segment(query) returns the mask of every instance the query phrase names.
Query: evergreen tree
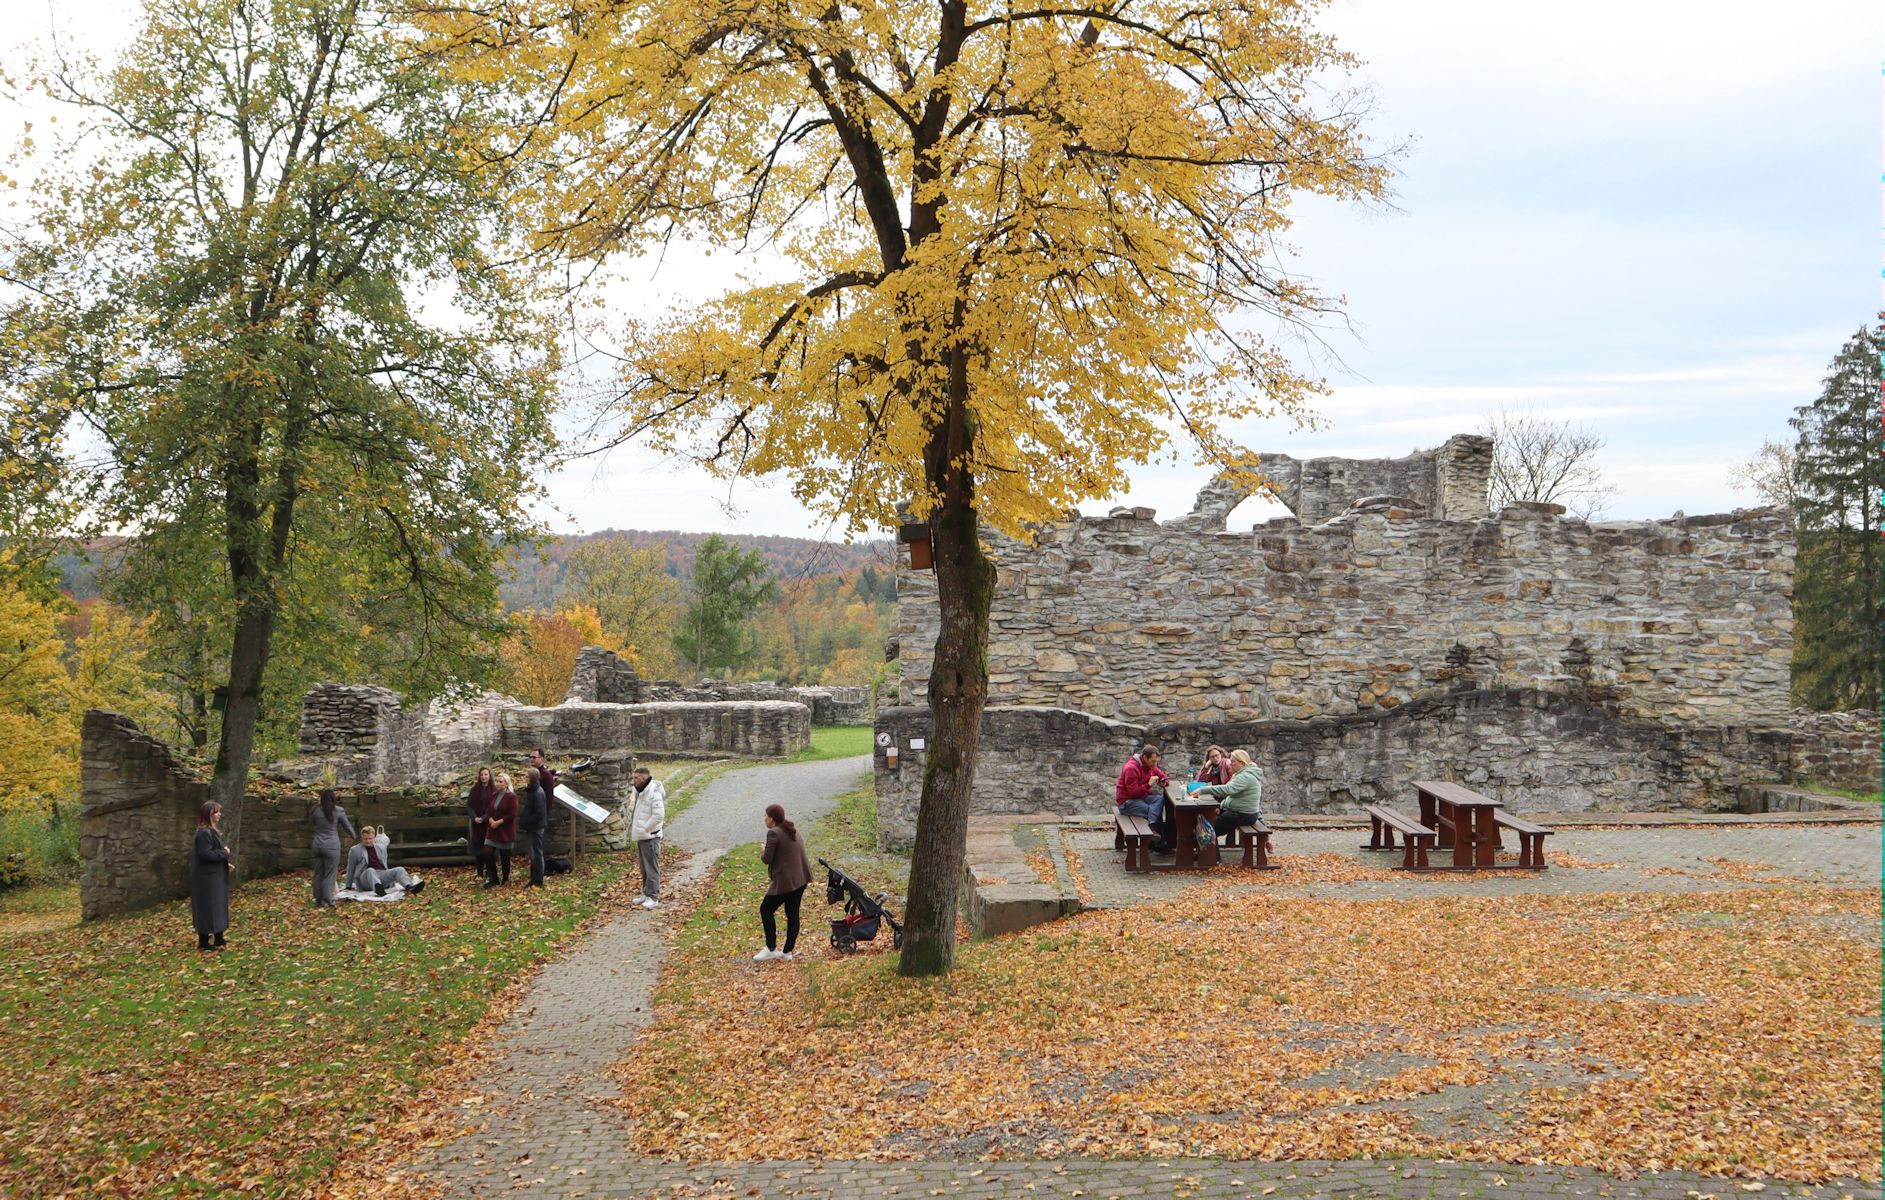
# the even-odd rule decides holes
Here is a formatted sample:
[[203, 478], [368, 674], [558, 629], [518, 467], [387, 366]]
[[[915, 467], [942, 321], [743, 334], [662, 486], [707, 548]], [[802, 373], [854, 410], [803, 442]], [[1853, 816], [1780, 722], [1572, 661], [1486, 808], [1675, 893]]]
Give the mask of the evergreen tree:
[[693, 576], [689, 586], [689, 605], [680, 629], [674, 639], [676, 649], [701, 675], [739, 668], [752, 657], [756, 644], [746, 625], [762, 604], [778, 598], [779, 592], [759, 551], [743, 552], [718, 534], [709, 537], [696, 548]]
[[1880, 430], [1881, 338], [1877, 328], [1861, 328], [1834, 357], [1818, 400], [1798, 409], [1790, 424], [1797, 431], [1795, 508], [1798, 536], [1794, 605], [1796, 625], [1793, 683], [1796, 702], [1826, 711], [1877, 707], [1880, 699], [1881, 611], [1880, 492], [1885, 476]]

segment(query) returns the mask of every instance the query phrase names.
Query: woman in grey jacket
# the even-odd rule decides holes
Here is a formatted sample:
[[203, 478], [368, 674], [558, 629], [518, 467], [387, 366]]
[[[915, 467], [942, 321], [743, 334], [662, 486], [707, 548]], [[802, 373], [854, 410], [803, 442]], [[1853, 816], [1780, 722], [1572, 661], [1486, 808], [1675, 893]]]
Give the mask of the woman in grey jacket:
[[1234, 773], [1227, 783], [1203, 787], [1193, 793], [1194, 797], [1210, 797], [1223, 800], [1215, 825], [1216, 835], [1227, 838], [1239, 826], [1262, 823], [1261, 803], [1264, 785], [1264, 772], [1254, 765], [1248, 752], [1240, 748], [1232, 752], [1229, 761]]
[[338, 806], [333, 789], [325, 789], [320, 793], [319, 802], [309, 810], [309, 820], [314, 830], [311, 850], [314, 875], [313, 894], [316, 907], [334, 907], [336, 903], [336, 879], [341, 865], [343, 846], [339, 830], [344, 829], [350, 843], [357, 835], [343, 807]]

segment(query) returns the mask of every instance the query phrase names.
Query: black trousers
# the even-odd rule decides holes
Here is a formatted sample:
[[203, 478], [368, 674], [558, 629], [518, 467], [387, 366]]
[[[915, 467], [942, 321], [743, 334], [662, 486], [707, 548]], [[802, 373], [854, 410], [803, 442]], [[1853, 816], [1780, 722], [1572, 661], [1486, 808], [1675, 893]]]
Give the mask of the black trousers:
[[511, 866], [512, 850], [508, 848], [500, 849], [487, 844], [483, 866], [484, 872], [489, 881], [494, 883], [508, 881]]
[[1244, 813], [1221, 810], [1214, 824], [1219, 839], [1228, 842], [1232, 840], [1231, 836], [1236, 829], [1246, 825], [1253, 825], [1260, 821], [1260, 813]]
[[800, 929], [800, 908], [805, 885], [793, 891], [764, 897], [760, 906], [760, 912], [767, 949], [778, 949], [775, 913], [782, 905], [785, 909], [787, 921], [784, 951], [789, 953], [794, 950]]
[[545, 830], [526, 830], [523, 834], [527, 849], [530, 866], [530, 885], [540, 887], [545, 885], [545, 854], [544, 850]]

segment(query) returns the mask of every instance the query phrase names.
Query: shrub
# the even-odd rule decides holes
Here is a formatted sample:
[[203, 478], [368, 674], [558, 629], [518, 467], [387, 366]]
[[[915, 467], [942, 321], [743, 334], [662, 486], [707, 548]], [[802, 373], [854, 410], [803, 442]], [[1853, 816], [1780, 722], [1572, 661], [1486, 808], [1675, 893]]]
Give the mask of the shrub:
[[70, 877], [75, 871], [79, 860], [79, 829], [76, 811], [70, 806], [53, 805], [49, 811], [21, 810], [0, 814], [0, 888], [4, 888]]

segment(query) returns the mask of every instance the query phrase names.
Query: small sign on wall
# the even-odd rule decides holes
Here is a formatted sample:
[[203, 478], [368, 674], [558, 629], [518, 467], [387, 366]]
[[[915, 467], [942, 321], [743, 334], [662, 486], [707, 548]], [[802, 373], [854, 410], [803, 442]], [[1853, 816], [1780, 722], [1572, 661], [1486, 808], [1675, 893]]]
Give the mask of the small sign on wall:
[[922, 738], [911, 738], [909, 742], [909, 747], [912, 751], [925, 749], [926, 741]]

